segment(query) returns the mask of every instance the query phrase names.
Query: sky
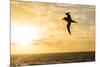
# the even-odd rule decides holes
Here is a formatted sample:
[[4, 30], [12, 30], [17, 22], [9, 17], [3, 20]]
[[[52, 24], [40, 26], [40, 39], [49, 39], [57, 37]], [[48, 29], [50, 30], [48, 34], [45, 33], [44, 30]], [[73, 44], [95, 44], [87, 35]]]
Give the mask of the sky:
[[[19, 2], [11, 1], [11, 54], [26, 54], [43, 53], [49, 53], [66, 52], [72, 52], [89, 51], [95, 51], [95, 6], [93, 5], [86, 5], [72, 4], [54, 3], [50, 3], [32, 2]], [[78, 22], [79, 23], [72, 23], [71, 27], [71, 31], [72, 35], [69, 35], [69, 34], [66, 28], [67, 22], [62, 19], [64, 17], [66, 17], [65, 13], [67, 12], [71, 12], [72, 19]]]

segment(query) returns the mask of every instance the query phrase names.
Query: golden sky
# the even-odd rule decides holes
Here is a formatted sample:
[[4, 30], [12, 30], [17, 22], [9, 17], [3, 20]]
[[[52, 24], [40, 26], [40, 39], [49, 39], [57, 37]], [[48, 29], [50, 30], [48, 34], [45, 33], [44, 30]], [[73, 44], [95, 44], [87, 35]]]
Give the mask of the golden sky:
[[[94, 51], [95, 49], [95, 13], [95, 6], [93, 5], [84, 5], [66, 4], [61, 4], [49, 3], [31, 2], [18, 2], [12, 1], [11, 4], [11, 54], [27, 54], [42, 53], [46, 53], [63, 52], [71, 52], [88, 51]], [[74, 22], [71, 26], [71, 31], [72, 35], [70, 36], [66, 28], [66, 24], [67, 24], [62, 18], [66, 16], [65, 13], [67, 12], [71, 12], [72, 18], [74, 20], [78, 22], [79, 23], [74, 24]]]

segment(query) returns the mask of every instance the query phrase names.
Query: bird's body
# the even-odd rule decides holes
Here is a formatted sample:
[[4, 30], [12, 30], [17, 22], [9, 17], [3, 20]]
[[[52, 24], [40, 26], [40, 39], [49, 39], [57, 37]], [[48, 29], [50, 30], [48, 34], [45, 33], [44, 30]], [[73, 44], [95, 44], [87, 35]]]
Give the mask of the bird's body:
[[70, 35], [71, 35], [70, 27], [72, 22], [74, 23], [78, 23], [76, 21], [72, 20], [71, 15], [69, 13], [71, 12], [66, 13], [67, 17], [62, 18], [69, 23], [66, 24], [68, 25], [67, 26], [67, 29]]

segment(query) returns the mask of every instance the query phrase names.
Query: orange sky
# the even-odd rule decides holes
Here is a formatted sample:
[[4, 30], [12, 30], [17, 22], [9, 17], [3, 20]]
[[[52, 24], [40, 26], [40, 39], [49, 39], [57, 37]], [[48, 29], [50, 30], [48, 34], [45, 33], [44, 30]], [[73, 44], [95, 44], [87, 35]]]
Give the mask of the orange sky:
[[[28, 2], [18, 2], [12, 1], [11, 4], [11, 40], [11, 54], [24, 54], [41, 53], [45, 53], [62, 52], [70, 52], [87, 51], [94, 51], [95, 49], [95, 35], [94, 37], [95, 31], [95, 6], [91, 5], [84, 5], [66, 4], [58, 4], [46, 3]], [[61, 19], [67, 15], [63, 14], [67, 12], [71, 12], [72, 18], [78, 22], [77, 24], [72, 24], [71, 27], [71, 32], [72, 34], [71, 37], [67, 31], [66, 26], [67, 23]]]

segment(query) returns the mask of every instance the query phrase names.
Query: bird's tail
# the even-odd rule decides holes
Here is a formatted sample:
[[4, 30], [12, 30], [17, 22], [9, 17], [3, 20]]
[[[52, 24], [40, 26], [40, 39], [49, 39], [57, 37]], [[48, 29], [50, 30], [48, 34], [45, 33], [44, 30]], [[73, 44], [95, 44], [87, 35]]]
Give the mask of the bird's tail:
[[71, 33], [69, 29], [68, 31], [71, 36]]
[[70, 27], [67, 25], [67, 29], [70, 35], [71, 35]]

